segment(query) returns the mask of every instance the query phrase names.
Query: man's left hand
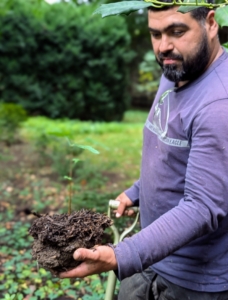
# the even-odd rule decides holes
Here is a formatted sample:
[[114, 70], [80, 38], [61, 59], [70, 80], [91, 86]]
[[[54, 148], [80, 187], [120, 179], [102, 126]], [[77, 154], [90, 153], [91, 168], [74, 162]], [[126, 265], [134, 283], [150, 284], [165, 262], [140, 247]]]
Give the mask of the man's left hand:
[[80, 248], [75, 251], [73, 255], [74, 259], [78, 261], [82, 261], [80, 265], [73, 269], [69, 271], [60, 273], [58, 276], [61, 278], [82, 278], [93, 274], [97, 274], [108, 271], [117, 269], [117, 263], [116, 259], [115, 254], [112, 248], [108, 246], [96, 246], [91, 249]]

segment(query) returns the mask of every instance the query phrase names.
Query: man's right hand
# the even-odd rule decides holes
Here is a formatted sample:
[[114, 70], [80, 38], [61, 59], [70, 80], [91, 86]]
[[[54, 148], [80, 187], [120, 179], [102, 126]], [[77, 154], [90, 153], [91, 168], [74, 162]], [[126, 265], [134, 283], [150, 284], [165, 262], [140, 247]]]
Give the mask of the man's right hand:
[[124, 215], [129, 216], [130, 216], [134, 215], [134, 211], [129, 209], [127, 210], [125, 210], [129, 207], [133, 206], [133, 203], [125, 193], [124, 192], [120, 194], [115, 200], [119, 201], [120, 203], [116, 212], [116, 217], [118, 218]]

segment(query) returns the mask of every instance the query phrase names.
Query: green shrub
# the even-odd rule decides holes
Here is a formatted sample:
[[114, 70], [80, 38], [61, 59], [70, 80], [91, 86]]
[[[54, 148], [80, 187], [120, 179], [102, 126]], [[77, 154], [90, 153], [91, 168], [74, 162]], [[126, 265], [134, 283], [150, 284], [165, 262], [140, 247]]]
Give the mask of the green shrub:
[[223, 45], [223, 46], [227, 52], [228, 50], [228, 42], [224, 44]]
[[20, 127], [21, 123], [27, 119], [27, 114], [26, 112], [20, 105], [11, 103], [0, 103], [0, 133], [1, 131], [0, 140], [2, 141], [9, 145], [13, 144], [16, 140], [17, 134]]
[[152, 93], [156, 92], [158, 88], [160, 79], [162, 72], [160, 67], [157, 63], [156, 60], [155, 55], [152, 50], [149, 50], [144, 56], [144, 60], [140, 63], [139, 68], [139, 84], [135, 87], [137, 88], [139, 92], [145, 92], [149, 95]]
[[132, 57], [132, 53], [129, 49], [130, 45], [130, 39], [124, 19], [120, 17], [115, 17], [107, 19], [103, 19], [96, 15], [92, 15], [95, 8], [91, 5], [76, 6], [71, 3], [60, 3], [53, 5], [33, 3], [29, 1], [12, 0], [8, 11], [0, 15], [0, 74], [1, 78], [0, 91], [0, 101], [20, 103], [29, 113], [45, 115], [54, 118], [64, 117], [85, 120], [94, 120], [109, 121], [122, 119], [123, 115], [129, 104], [129, 99], [127, 95], [128, 77], [128, 64]]

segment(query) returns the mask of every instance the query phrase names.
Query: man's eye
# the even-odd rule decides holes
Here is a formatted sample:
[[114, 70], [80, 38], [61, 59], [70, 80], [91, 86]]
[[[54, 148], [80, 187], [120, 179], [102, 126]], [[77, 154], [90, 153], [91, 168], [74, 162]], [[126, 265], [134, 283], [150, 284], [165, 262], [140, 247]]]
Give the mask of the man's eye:
[[159, 33], [152, 33], [151, 31], [151, 36], [156, 39], [160, 38], [161, 36], [161, 34]]
[[180, 36], [184, 34], [184, 31], [176, 30], [174, 32], [173, 30], [173, 35], [176, 36]]

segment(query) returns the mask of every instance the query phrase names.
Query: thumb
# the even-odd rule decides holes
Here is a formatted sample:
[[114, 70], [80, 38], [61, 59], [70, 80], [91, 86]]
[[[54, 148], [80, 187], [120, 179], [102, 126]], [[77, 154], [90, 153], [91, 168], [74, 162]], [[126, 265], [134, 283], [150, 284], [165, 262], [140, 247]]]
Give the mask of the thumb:
[[85, 259], [85, 255], [83, 249], [81, 248], [80, 250], [80, 248], [76, 250], [73, 255], [74, 260], [76, 260], [81, 261]]
[[83, 261], [87, 259], [91, 259], [94, 258], [94, 252], [96, 252], [96, 249], [95, 248], [89, 249], [84, 248], [80, 248], [78, 249], [74, 252], [73, 257], [76, 261]]

